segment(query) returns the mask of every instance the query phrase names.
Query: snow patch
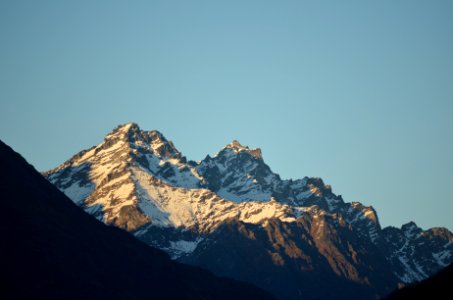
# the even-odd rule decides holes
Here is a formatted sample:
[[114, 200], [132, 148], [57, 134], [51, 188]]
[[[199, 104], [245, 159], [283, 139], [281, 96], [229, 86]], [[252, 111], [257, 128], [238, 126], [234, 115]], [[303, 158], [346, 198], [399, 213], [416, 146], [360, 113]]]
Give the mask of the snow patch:
[[89, 184], [82, 186], [78, 185], [80, 184], [79, 182], [75, 182], [70, 186], [62, 190], [65, 194], [67, 196], [76, 204], [79, 206], [83, 205], [84, 200], [93, 192], [95, 188], [95, 184]]
[[445, 267], [449, 265], [449, 263], [445, 262], [451, 257], [452, 253], [452, 252], [448, 250], [445, 250], [437, 253], [433, 253], [432, 255], [435, 260], [440, 266]]
[[199, 238], [194, 241], [178, 240], [180, 241], [170, 241], [170, 247], [166, 248], [165, 250], [171, 254], [171, 259], [176, 259], [184, 255], [192, 253], [203, 239]]

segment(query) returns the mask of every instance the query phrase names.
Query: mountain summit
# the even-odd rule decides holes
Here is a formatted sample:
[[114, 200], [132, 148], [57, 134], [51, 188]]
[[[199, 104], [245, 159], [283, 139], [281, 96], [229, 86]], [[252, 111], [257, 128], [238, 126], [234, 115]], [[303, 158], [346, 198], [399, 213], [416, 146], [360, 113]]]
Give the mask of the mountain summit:
[[420, 280], [436, 272], [453, 261], [453, 235], [445, 228], [434, 228], [424, 231], [412, 223], [399, 228], [390, 227], [382, 228], [375, 210], [358, 202], [347, 203], [319, 178], [306, 177], [295, 180], [283, 180], [265, 163], [260, 149], [252, 149], [234, 140], [212, 157], [208, 156], [200, 162], [188, 161], [177, 148], [158, 131], [144, 131], [132, 122], [118, 127], [109, 134], [101, 144], [79, 153], [60, 166], [45, 173], [46, 177], [77, 204], [103, 222], [128, 230], [140, 239], [167, 252], [175, 259], [209, 269], [217, 274], [251, 282], [268, 290], [282, 299], [310, 299], [314, 298], [347, 299], [358, 296], [362, 299], [373, 299], [389, 292], [399, 284], [405, 284]]
[[242, 152], [240, 151], [245, 151], [257, 159], [262, 159], [262, 156], [261, 149], [257, 148], [253, 149], [251, 149], [247, 146], [243, 146], [239, 141], [235, 140], [234, 139], [231, 143], [225, 146], [225, 149], [232, 149], [237, 153]]

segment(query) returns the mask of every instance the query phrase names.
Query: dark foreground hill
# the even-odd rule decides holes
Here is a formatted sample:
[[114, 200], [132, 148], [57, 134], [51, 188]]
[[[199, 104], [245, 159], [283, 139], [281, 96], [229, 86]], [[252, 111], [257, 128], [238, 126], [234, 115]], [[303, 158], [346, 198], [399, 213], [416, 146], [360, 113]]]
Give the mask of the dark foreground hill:
[[450, 265], [435, 275], [417, 284], [412, 285], [404, 288], [393, 293], [386, 299], [388, 300], [429, 299], [436, 300], [445, 299], [445, 300], [453, 298], [452, 294], [453, 282], [453, 264]]
[[251, 285], [217, 277], [206, 271], [174, 262], [163, 252], [146, 245], [125, 231], [104, 225], [78, 207], [67, 197], [44, 178], [17, 153], [0, 141], [0, 165], [1, 237], [0, 270], [1, 278], [0, 299], [273, 299], [269, 294]]

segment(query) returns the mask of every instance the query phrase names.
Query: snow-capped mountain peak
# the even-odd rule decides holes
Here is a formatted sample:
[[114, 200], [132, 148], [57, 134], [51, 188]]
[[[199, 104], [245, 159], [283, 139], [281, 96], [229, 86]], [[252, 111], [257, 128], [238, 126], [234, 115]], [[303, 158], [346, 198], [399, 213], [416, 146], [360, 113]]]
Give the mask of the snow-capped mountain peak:
[[108, 135], [115, 134], [126, 134], [130, 131], [135, 131], [140, 130], [139, 125], [133, 122], [129, 122], [127, 123], [121, 124], [119, 125], [111, 131]]
[[173, 143], [165, 138], [163, 134], [156, 130], [146, 131], [141, 130], [139, 126], [135, 123], [127, 123], [117, 127], [110, 133], [106, 137], [105, 141], [125, 140], [133, 149], [142, 150], [146, 152], [152, 152], [152, 154], [160, 158], [173, 159], [179, 159], [183, 156], [176, 148]]
[[422, 233], [422, 229], [421, 228], [417, 226], [415, 222], [412, 221], [408, 223], [403, 225], [402, 225], [401, 229], [406, 237], [411, 238], [416, 236]]

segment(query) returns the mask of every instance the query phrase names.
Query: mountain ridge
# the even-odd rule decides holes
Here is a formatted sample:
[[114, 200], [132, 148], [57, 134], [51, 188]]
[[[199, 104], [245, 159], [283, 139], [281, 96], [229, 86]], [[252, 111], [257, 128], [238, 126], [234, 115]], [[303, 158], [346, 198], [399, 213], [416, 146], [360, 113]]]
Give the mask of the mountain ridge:
[[[147, 243], [165, 250], [175, 258], [197, 265], [204, 264], [198, 260], [200, 247], [208, 247], [207, 243], [214, 243], [217, 229], [229, 222], [243, 222], [245, 227], [258, 225], [256, 231], [267, 231], [266, 239], [276, 240], [275, 235], [285, 234], [281, 247], [287, 246], [298, 253], [303, 253], [307, 247], [288, 246], [288, 241], [297, 246], [302, 236], [311, 242], [310, 247], [322, 256], [315, 259], [311, 267], [328, 265], [331, 273], [349, 281], [371, 286], [382, 286], [372, 293], [381, 295], [388, 292], [399, 283], [408, 283], [425, 278], [453, 260], [452, 234], [447, 230], [423, 231], [414, 224], [408, 227], [416, 230], [411, 234], [406, 234], [406, 230], [389, 227], [381, 228], [377, 214], [373, 207], [356, 202], [349, 203], [333, 193], [331, 186], [325, 184], [321, 178], [282, 179], [265, 163], [260, 148], [251, 149], [235, 140], [223, 148], [214, 156], [209, 156], [198, 162], [187, 160], [178, 149], [158, 131], [142, 131], [135, 122], [116, 127], [99, 145], [79, 153], [60, 166], [43, 174], [53, 183], [87, 211], [106, 223], [128, 230]], [[266, 246], [260, 250], [271, 258], [271, 264], [293, 264], [305, 255], [282, 257], [274, 243], [261, 242]], [[387, 279], [375, 279], [371, 282], [373, 268], [379, 268], [379, 264], [388, 266]], [[275, 219], [285, 229], [277, 231], [266, 229]], [[303, 232], [292, 225], [300, 223], [301, 218], [306, 219]], [[347, 249], [336, 241], [347, 243], [356, 239]], [[374, 254], [360, 254], [367, 247]], [[300, 231], [300, 236], [295, 236], [291, 230]], [[224, 275], [221, 270], [210, 269], [216, 273]], [[226, 234], [237, 235], [233, 229]], [[260, 287], [269, 287], [261, 281]]]

